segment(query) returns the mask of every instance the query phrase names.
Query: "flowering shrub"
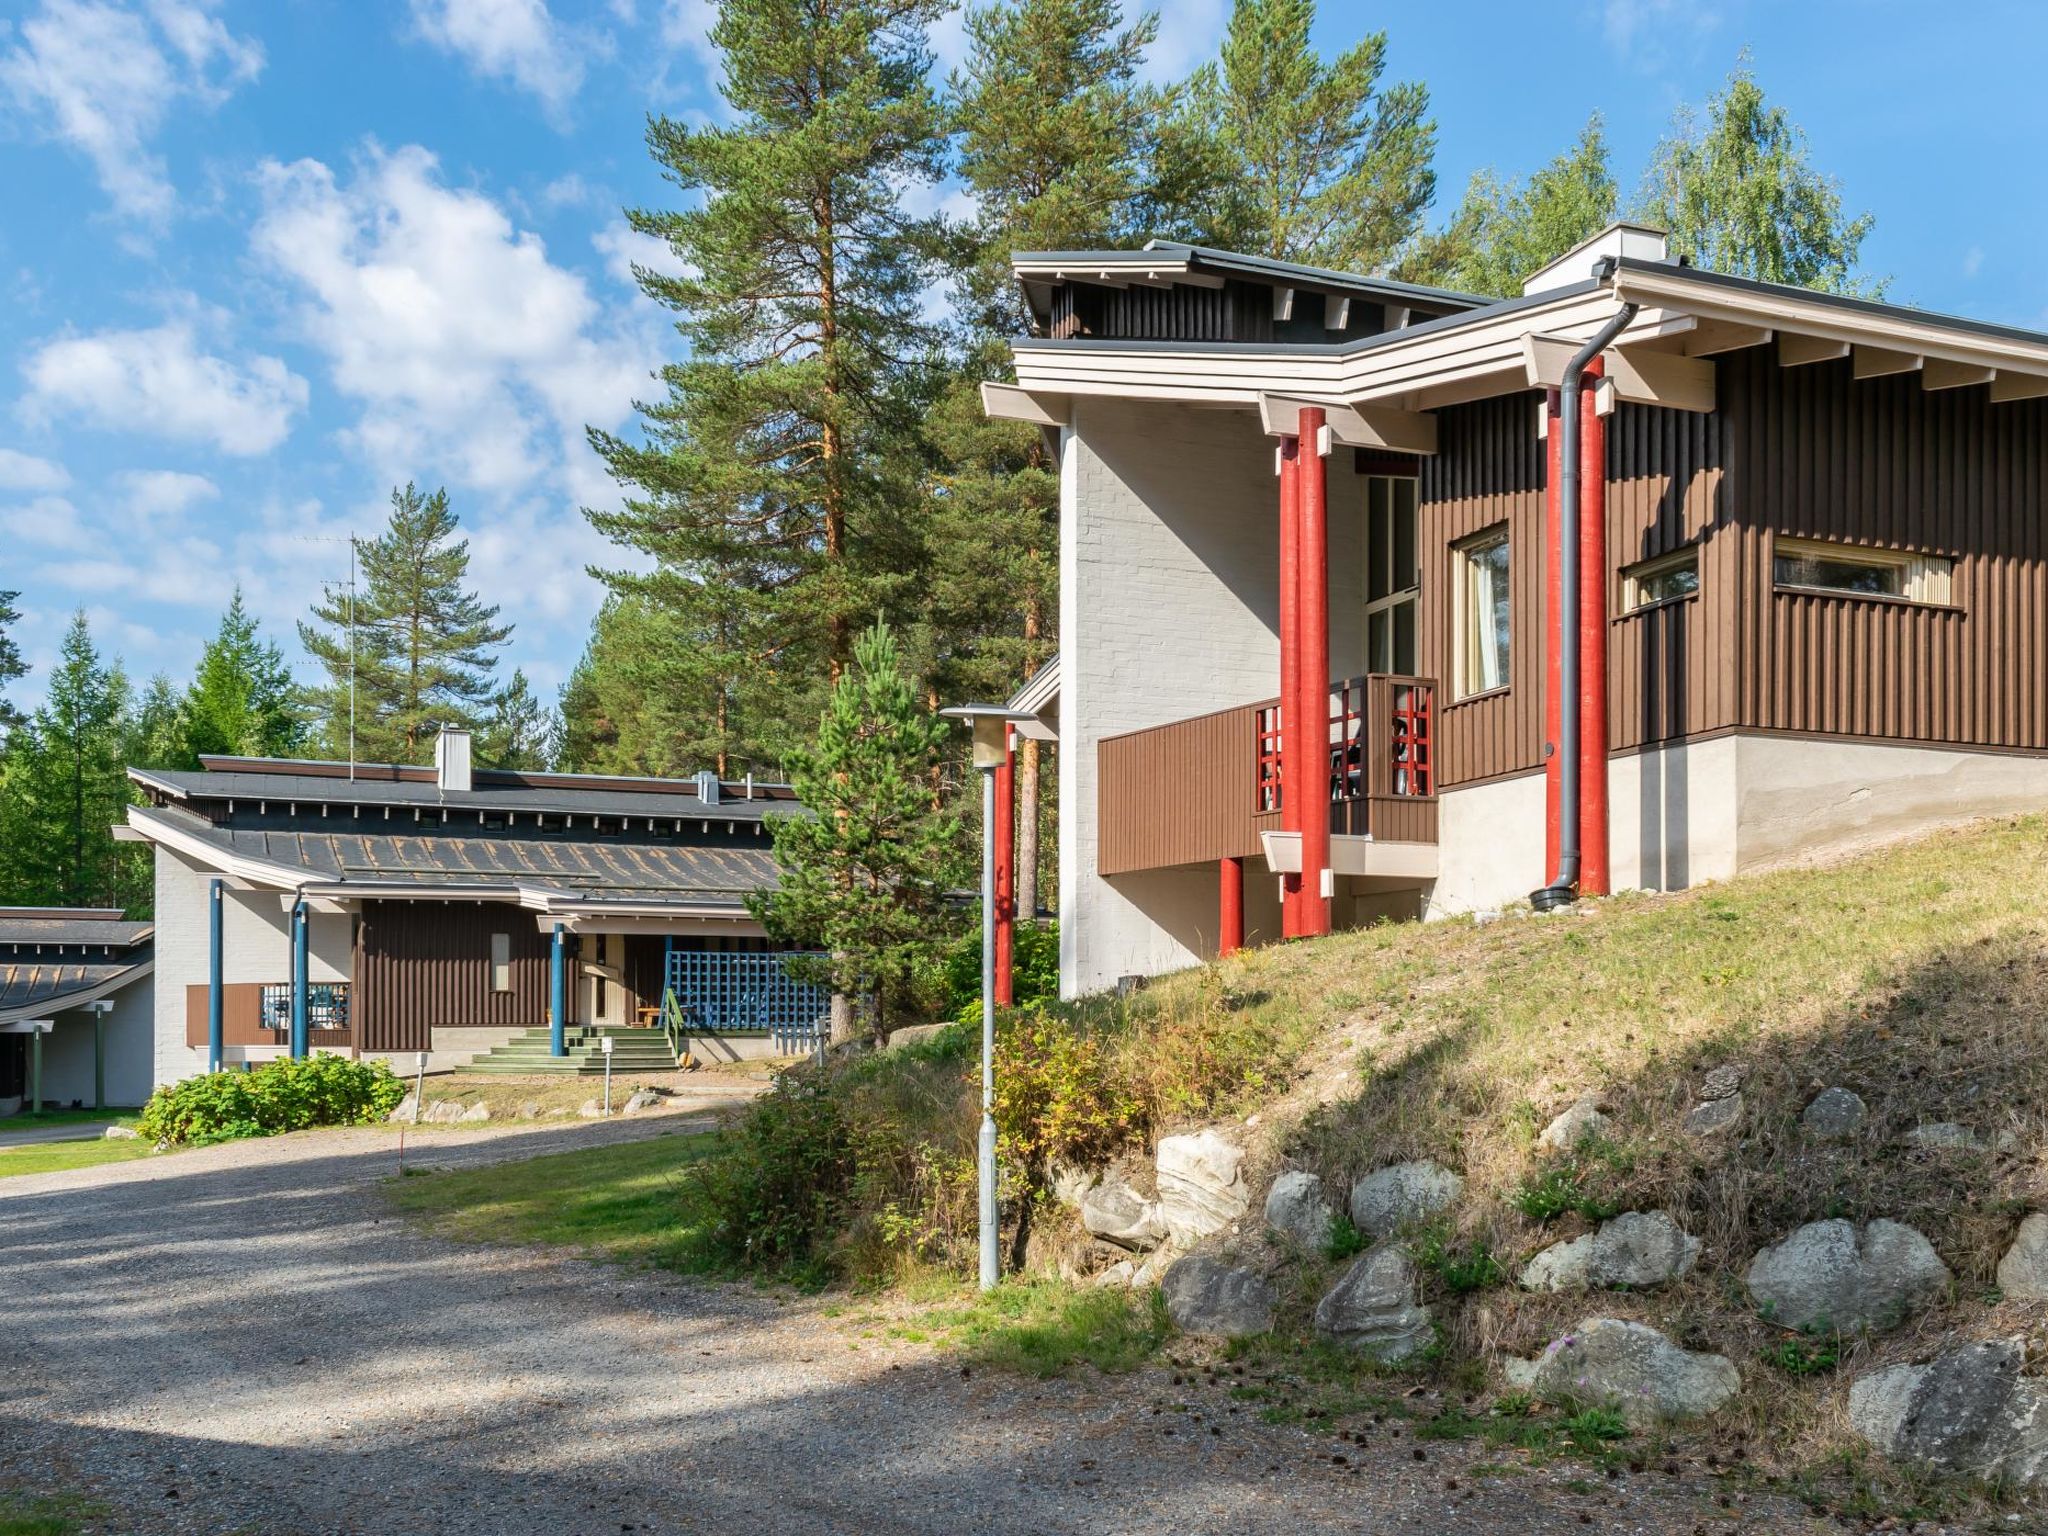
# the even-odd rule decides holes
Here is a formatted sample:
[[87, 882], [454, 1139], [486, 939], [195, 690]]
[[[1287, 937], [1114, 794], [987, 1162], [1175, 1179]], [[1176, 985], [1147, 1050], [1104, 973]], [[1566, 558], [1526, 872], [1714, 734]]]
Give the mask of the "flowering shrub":
[[282, 1059], [245, 1071], [224, 1071], [198, 1076], [159, 1088], [144, 1107], [137, 1127], [143, 1138], [171, 1145], [198, 1145], [324, 1126], [374, 1123], [388, 1115], [404, 1098], [405, 1086], [382, 1061], [355, 1061], [335, 1055], [315, 1055], [299, 1060]]

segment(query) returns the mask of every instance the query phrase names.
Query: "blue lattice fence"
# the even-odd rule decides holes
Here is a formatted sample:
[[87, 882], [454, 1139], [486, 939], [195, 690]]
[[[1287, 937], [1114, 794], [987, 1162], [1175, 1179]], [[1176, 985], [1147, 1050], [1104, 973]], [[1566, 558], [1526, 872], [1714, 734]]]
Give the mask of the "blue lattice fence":
[[665, 1015], [675, 1011], [686, 1034], [763, 1034], [771, 1037], [779, 1052], [793, 1054], [813, 1049], [829, 1023], [829, 995], [824, 987], [792, 978], [786, 963], [803, 956], [792, 953], [731, 952], [670, 949], [667, 953]]

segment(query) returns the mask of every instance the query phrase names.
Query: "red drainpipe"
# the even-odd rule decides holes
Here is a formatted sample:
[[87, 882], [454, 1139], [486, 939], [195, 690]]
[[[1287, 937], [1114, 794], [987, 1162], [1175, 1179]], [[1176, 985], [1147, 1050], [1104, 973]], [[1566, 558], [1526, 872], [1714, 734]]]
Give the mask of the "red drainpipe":
[[1006, 751], [1002, 762], [995, 770], [996, 815], [994, 837], [995, 920], [994, 925], [995, 957], [994, 997], [997, 1006], [1014, 1006], [1014, 944], [1016, 911], [1015, 810], [1015, 728], [1006, 728]]
[[1585, 365], [1586, 386], [1580, 394], [1580, 612], [1579, 616], [1580, 684], [1577, 706], [1580, 720], [1581, 862], [1579, 885], [1581, 895], [1604, 895], [1610, 893], [1608, 786], [1608, 580], [1605, 503], [1606, 470], [1605, 419], [1597, 410], [1597, 381], [1605, 374], [1603, 361], [1596, 356]]
[[[1281, 713], [1280, 763], [1282, 831], [1299, 832], [1302, 806], [1308, 798], [1299, 724], [1299, 689], [1301, 637], [1299, 607], [1299, 446], [1296, 438], [1281, 438], [1278, 456], [1280, 545], [1279, 564], [1280, 684], [1279, 708]], [[1298, 873], [1282, 876], [1282, 937], [1293, 938], [1301, 935], [1301, 878]]]
[[1557, 516], [1558, 482], [1557, 464], [1558, 440], [1565, 435], [1557, 430], [1557, 390], [1543, 391], [1543, 442], [1545, 463], [1543, 482], [1543, 868], [1557, 869], [1558, 797], [1564, 786], [1564, 759], [1558, 756], [1558, 658], [1563, 651], [1557, 621], [1558, 587], [1557, 577], [1562, 545]]
[[1244, 939], [1243, 904], [1244, 876], [1244, 860], [1240, 857], [1224, 857], [1219, 863], [1219, 932], [1218, 951], [1220, 955], [1229, 955], [1242, 948]]
[[1302, 407], [1299, 414], [1299, 533], [1300, 717], [1306, 727], [1301, 737], [1306, 753], [1301, 817], [1302, 885], [1302, 935], [1322, 935], [1331, 932], [1331, 902], [1323, 890], [1330, 859], [1330, 687], [1327, 480], [1320, 439], [1327, 415], [1321, 407]]

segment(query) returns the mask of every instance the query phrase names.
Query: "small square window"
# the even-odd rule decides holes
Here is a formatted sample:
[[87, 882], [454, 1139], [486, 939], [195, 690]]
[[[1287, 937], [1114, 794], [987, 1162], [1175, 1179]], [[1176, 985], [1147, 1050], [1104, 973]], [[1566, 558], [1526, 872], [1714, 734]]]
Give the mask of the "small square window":
[[1511, 633], [1509, 534], [1504, 525], [1453, 546], [1454, 648], [1455, 696], [1463, 698], [1508, 686]]
[[490, 959], [491, 991], [496, 992], [508, 992], [512, 991], [511, 972], [511, 937], [509, 933], [492, 933], [490, 944]]
[[1773, 579], [1778, 588], [1850, 596], [1888, 597], [1935, 605], [1949, 605], [1953, 590], [1953, 561], [1945, 557], [1875, 549], [1819, 541], [1781, 537], [1774, 541]]
[[1697, 594], [1699, 587], [1698, 546], [1688, 546], [1670, 554], [1623, 568], [1622, 611], [1629, 612]]

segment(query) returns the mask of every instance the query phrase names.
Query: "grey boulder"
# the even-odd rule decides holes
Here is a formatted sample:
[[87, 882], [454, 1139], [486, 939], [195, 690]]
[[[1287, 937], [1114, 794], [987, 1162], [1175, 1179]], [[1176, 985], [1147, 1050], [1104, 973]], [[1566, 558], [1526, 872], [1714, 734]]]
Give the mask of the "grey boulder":
[[2048, 1300], [2048, 1214], [2034, 1213], [2023, 1219], [2013, 1243], [1998, 1265], [1997, 1278], [2005, 1298], [2021, 1300]]
[[465, 1114], [464, 1106], [453, 1101], [444, 1100], [435, 1102], [427, 1107], [421, 1118], [425, 1123], [448, 1124], [457, 1123], [463, 1119]]
[[489, 1121], [492, 1117], [491, 1111], [486, 1103], [480, 1101], [462, 1110], [459, 1119], [460, 1123], [480, 1123]]
[[1174, 1243], [1185, 1247], [1241, 1218], [1250, 1207], [1250, 1193], [1242, 1174], [1243, 1151], [1212, 1130], [1162, 1138], [1157, 1149], [1156, 1166], [1160, 1213]]
[[1705, 1139], [1716, 1137], [1735, 1130], [1741, 1124], [1746, 1108], [1744, 1097], [1740, 1092], [1732, 1092], [1724, 1096], [1708, 1099], [1698, 1104], [1684, 1117], [1683, 1128], [1688, 1134]]
[[1594, 1319], [1581, 1322], [1575, 1331], [1553, 1341], [1535, 1361], [1510, 1360], [1505, 1368], [1509, 1384], [1542, 1397], [1616, 1409], [1636, 1428], [1702, 1418], [1716, 1411], [1740, 1390], [1738, 1369], [1723, 1355], [1685, 1351], [1660, 1332], [1645, 1325], [1616, 1319]]
[[649, 1089], [640, 1089], [633, 1093], [623, 1104], [623, 1113], [634, 1113], [648, 1109], [658, 1107], [664, 1103], [663, 1096]]
[[1318, 1175], [1291, 1169], [1278, 1175], [1270, 1187], [1264, 1207], [1264, 1219], [1269, 1227], [1311, 1250], [1320, 1250], [1327, 1244], [1335, 1215]]
[[1554, 1118], [1537, 1137], [1539, 1145], [1559, 1150], [1570, 1150], [1585, 1140], [1602, 1136], [1611, 1128], [1611, 1119], [1600, 1109], [1598, 1095], [1589, 1095], [1580, 1099]]
[[1820, 1140], [1837, 1140], [1853, 1136], [1862, 1129], [1867, 1120], [1867, 1107], [1861, 1097], [1849, 1089], [1836, 1086], [1826, 1088], [1807, 1105], [1801, 1116], [1802, 1125], [1808, 1134]]
[[1541, 1250], [1525, 1267], [1519, 1280], [1526, 1289], [1552, 1292], [1617, 1287], [1645, 1290], [1686, 1274], [1694, 1265], [1701, 1247], [1699, 1240], [1686, 1234], [1668, 1214], [1661, 1212], [1629, 1212], [1607, 1221], [1596, 1232]]
[[1236, 1338], [1269, 1332], [1275, 1298], [1272, 1287], [1260, 1276], [1206, 1255], [1193, 1255], [1178, 1260], [1165, 1273], [1161, 1288], [1170, 1317], [1183, 1332], [1207, 1337]]
[[1700, 1099], [1709, 1102], [1728, 1098], [1738, 1093], [1748, 1079], [1749, 1069], [1747, 1063], [1725, 1063], [1710, 1070], [1704, 1075], [1699, 1092]]
[[1453, 1205], [1461, 1195], [1464, 1181], [1459, 1175], [1429, 1160], [1400, 1163], [1369, 1174], [1354, 1185], [1350, 1198], [1350, 1215], [1360, 1231], [1375, 1239], [1385, 1237], [1409, 1222], [1424, 1220]]
[[1929, 1364], [1896, 1366], [1867, 1375], [1852, 1383], [1849, 1400], [1850, 1426], [1884, 1456], [1942, 1472], [1962, 1472], [2027, 1488], [2041, 1483], [2048, 1456], [2048, 1394], [2039, 1382], [2019, 1376], [2025, 1353], [2017, 1340], [1969, 1344], [1942, 1352]]
[[1097, 1237], [1127, 1249], [1142, 1252], [1156, 1247], [1168, 1233], [1157, 1202], [1146, 1200], [1120, 1179], [1105, 1179], [1088, 1190], [1081, 1199], [1079, 1213], [1084, 1228]]
[[387, 1118], [390, 1123], [409, 1123], [413, 1121], [418, 1104], [417, 1096], [409, 1092]]
[[102, 1139], [107, 1140], [140, 1140], [140, 1133], [131, 1127], [120, 1125], [110, 1125], [105, 1128]]
[[1358, 1257], [1317, 1306], [1314, 1321], [1318, 1333], [1347, 1348], [1383, 1362], [1396, 1362], [1417, 1354], [1434, 1341], [1430, 1311], [1417, 1300], [1415, 1266], [1406, 1252], [1394, 1243], [1381, 1243]]
[[1759, 1251], [1746, 1275], [1750, 1292], [1767, 1319], [1796, 1331], [1881, 1332], [1896, 1326], [1948, 1284], [1952, 1275], [1924, 1236], [1911, 1227], [1882, 1218], [1859, 1229], [1847, 1220], [1837, 1219], [1803, 1225], [1778, 1244]]

